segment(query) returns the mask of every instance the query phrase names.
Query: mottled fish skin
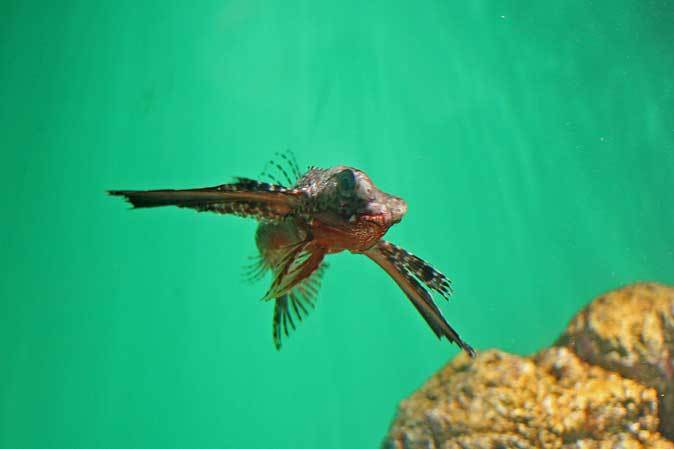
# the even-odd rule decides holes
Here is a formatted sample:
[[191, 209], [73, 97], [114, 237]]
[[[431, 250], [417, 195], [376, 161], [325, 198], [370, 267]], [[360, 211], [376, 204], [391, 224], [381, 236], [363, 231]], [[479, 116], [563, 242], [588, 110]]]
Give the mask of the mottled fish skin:
[[175, 190], [170, 189], [142, 191], [132, 190], [112, 190], [109, 194], [124, 197], [136, 208], [175, 206], [257, 219], [259, 223], [255, 238], [259, 253], [256, 263], [249, 267], [252, 279], [257, 279], [269, 271], [274, 279], [263, 299], [275, 301], [272, 335], [275, 347], [281, 349], [283, 336], [287, 336], [315, 305], [321, 280], [327, 266], [324, 259], [327, 255], [347, 250], [355, 254], [362, 254], [374, 261], [392, 277], [438, 337], [448, 339], [474, 357], [475, 352], [446, 321], [427, 289], [435, 291], [447, 299], [451, 293], [450, 280], [422, 259], [382, 238], [391, 226], [400, 222], [407, 211], [407, 205], [402, 198], [382, 192], [362, 170], [342, 165], [326, 169], [311, 167], [302, 175], [293, 156], [287, 153], [277, 155], [282, 161], [269, 161], [263, 174], [273, 182], [264, 182], [248, 178], [236, 178], [234, 182], [206, 188]]
[[355, 221], [360, 214], [379, 214], [385, 217], [389, 226], [399, 222], [407, 210], [406, 203], [399, 197], [387, 194], [378, 189], [367, 175], [363, 171], [347, 166], [337, 166], [329, 169], [312, 168], [298, 180], [294, 188], [304, 193], [300, 206], [301, 213], [305, 214], [308, 218], [317, 213], [331, 212], [344, 219]]

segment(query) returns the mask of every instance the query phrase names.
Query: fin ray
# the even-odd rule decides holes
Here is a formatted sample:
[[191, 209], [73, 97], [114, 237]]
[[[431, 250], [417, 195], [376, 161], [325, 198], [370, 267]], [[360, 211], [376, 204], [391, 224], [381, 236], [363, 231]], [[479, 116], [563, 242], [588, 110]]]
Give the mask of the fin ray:
[[291, 213], [297, 205], [299, 198], [302, 194], [301, 190], [287, 188], [281, 185], [262, 182], [247, 178], [236, 178], [236, 182], [212, 187], [177, 190], [166, 189], [156, 190], [112, 190], [107, 193], [111, 195], [124, 197], [135, 208], [144, 208], [168, 206], [174, 206], [194, 209], [198, 211], [208, 211], [223, 214], [230, 214], [261, 219], [282, 219]]
[[314, 247], [311, 243], [301, 242], [288, 248], [288, 252], [275, 269], [275, 277], [269, 289], [262, 299], [266, 300], [278, 297], [287, 293], [300, 282], [311, 276], [314, 271], [318, 269], [325, 255], [324, 251]]
[[403, 291], [439, 339], [443, 337], [454, 343], [465, 351], [470, 357], [476, 357], [476, 351], [460, 337], [458, 333], [450, 326], [428, 292], [414, 276], [412, 272], [404, 264], [396, 263], [396, 258], [389, 253], [390, 243], [380, 240], [377, 244], [368, 250], [364, 254], [384, 269]]
[[293, 314], [300, 322], [309, 315], [310, 310], [305, 307], [305, 304], [309, 304], [313, 309], [318, 292], [312, 293], [307, 292], [303, 287], [309, 282], [316, 284], [320, 284], [323, 275], [327, 266], [326, 262], [322, 262], [319, 267], [312, 272], [309, 277], [302, 280], [291, 290], [287, 293], [275, 298], [272, 333], [275, 347], [278, 351], [282, 346], [283, 336], [288, 337], [290, 332], [287, 327], [288, 322], [293, 331], [297, 329], [294, 321]]
[[452, 292], [451, 284], [451, 280], [442, 273], [438, 271], [425, 261], [417, 256], [394, 244], [383, 240], [378, 244], [381, 251], [385, 253], [400, 269], [404, 269], [411, 273], [428, 287], [437, 292], [444, 298], [448, 300]]

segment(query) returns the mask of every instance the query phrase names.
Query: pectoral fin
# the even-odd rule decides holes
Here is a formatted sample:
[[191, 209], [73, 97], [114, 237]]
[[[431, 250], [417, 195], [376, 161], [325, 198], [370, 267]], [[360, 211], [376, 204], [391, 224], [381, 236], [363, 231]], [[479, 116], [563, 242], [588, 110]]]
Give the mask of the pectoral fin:
[[274, 344], [277, 350], [281, 349], [283, 336], [288, 337], [291, 331], [296, 329], [296, 320], [302, 321], [314, 307], [323, 274], [327, 266], [326, 263], [321, 263], [321, 265], [308, 277], [298, 283], [290, 292], [279, 297], [275, 298], [275, 303], [273, 319], [273, 338]]
[[273, 269], [275, 276], [271, 286], [263, 298], [266, 300], [279, 297], [289, 292], [292, 288], [303, 280], [309, 277], [314, 271], [318, 269], [325, 255], [323, 250], [314, 246], [312, 242], [301, 242], [289, 247], [286, 254]]
[[224, 214], [230, 214], [261, 219], [282, 219], [292, 212], [303, 192], [293, 189], [288, 189], [279, 185], [260, 182], [245, 178], [236, 178], [238, 182], [205, 188], [178, 190], [149, 190], [145, 191], [129, 190], [113, 190], [108, 193], [115, 196], [123, 196], [136, 208], [171, 206], [191, 208], [200, 211], [209, 211]]
[[396, 257], [401, 256], [397, 250], [398, 248], [382, 240], [378, 244], [363, 253], [386, 271], [400, 287], [434, 332], [438, 338], [444, 337], [456, 344], [472, 357], [476, 357], [476, 352], [470, 345], [463, 341], [456, 331], [451, 327], [445, 319], [429, 293], [414, 276], [412, 272], [404, 264], [396, 262]]
[[448, 299], [452, 292], [450, 279], [442, 273], [437, 270], [424, 260], [402, 248], [388, 241], [380, 240], [377, 245], [378, 249], [401, 270], [405, 270], [414, 276], [429, 288], [441, 294], [443, 298]]

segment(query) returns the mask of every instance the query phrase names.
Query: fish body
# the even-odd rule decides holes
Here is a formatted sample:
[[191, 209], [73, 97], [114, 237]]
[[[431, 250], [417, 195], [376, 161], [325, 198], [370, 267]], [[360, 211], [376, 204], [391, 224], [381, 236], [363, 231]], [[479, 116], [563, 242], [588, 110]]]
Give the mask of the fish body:
[[165, 206], [170, 205], [204, 211], [254, 218], [259, 222], [255, 237], [259, 256], [251, 268], [251, 278], [259, 278], [267, 272], [272, 272], [273, 280], [263, 299], [275, 301], [273, 321], [273, 339], [278, 350], [281, 346], [283, 336], [296, 327], [295, 320], [302, 320], [314, 305], [326, 265], [324, 260], [327, 255], [345, 251], [366, 256], [376, 263], [393, 278], [439, 338], [444, 337], [458, 345], [470, 355], [475, 356], [473, 348], [463, 341], [443, 317], [428, 290], [434, 290], [447, 299], [451, 291], [449, 279], [421, 259], [393, 244], [382, 239], [390, 227], [400, 222], [407, 211], [407, 205], [402, 198], [382, 192], [362, 170], [342, 165], [326, 169], [313, 167], [301, 175], [296, 164], [284, 155], [283, 159], [290, 164], [290, 171], [275, 162], [271, 163], [290, 181], [289, 171], [298, 179], [287, 187], [272, 176], [273, 184], [246, 178], [236, 178], [235, 182], [207, 188], [176, 190], [112, 190], [109, 194], [124, 197], [136, 208]]

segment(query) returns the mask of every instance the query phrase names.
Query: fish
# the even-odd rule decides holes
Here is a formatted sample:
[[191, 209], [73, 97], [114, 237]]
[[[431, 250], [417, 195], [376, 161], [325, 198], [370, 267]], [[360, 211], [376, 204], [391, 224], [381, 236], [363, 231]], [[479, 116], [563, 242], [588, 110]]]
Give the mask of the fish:
[[239, 177], [232, 182], [210, 187], [186, 189], [132, 190], [109, 190], [110, 195], [123, 197], [135, 208], [149, 208], [170, 206], [256, 219], [258, 223], [255, 238], [258, 254], [248, 268], [249, 279], [256, 280], [271, 272], [272, 281], [262, 300], [274, 302], [272, 333], [275, 349], [280, 350], [284, 341], [315, 306], [322, 279], [328, 266], [325, 260], [327, 256], [345, 251], [369, 258], [392, 278], [438, 338], [454, 343], [471, 357], [476, 357], [476, 350], [464, 341], [444, 317], [430, 292], [434, 292], [447, 300], [452, 292], [450, 279], [421, 258], [383, 238], [391, 226], [400, 223], [408, 208], [406, 202], [400, 197], [386, 193], [379, 189], [364, 171], [350, 166], [340, 165], [329, 168], [310, 167], [303, 173], [292, 153], [278, 153], [275, 159], [268, 162], [260, 177], [270, 181]]

